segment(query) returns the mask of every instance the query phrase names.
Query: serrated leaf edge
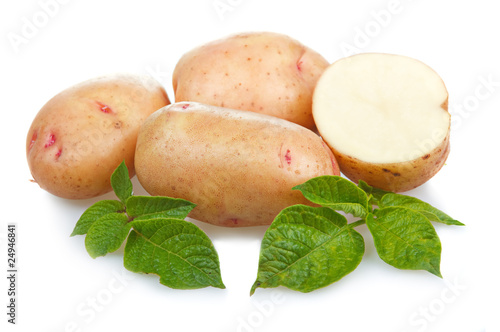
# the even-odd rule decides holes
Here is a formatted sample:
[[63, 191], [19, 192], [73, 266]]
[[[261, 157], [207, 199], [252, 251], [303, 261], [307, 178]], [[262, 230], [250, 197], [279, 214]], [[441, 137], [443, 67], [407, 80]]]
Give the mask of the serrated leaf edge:
[[[330, 234], [325, 234], [330, 236], [330, 238], [314, 248], [314, 249], [307, 253], [307, 255], [300, 257], [291, 264], [286, 267], [286, 268], [275, 273], [265, 281], [259, 280], [257, 279], [252, 286], [250, 292], [250, 296], [252, 296], [257, 288], [261, 287], [262, 288], [268, 288], [261, 285], [269, 282], [268, 281], [285, 272], [291, 268], [291, 267], [315, 252], [315, 251], [320, 249], [332, 241], [344, 232], [346, 231], [348, 232], [352, 231], [357, 232], [348, 224], [342, 227], [335, 226], [339, 229], [334, 235]], [[354, 269], [336, 281], [341, 279], [351, 272], [358, 266], [361, 261], [361, 258], [360, 260]], [[303, 225], [307, 227], [312, 227], [308, 225]], [[364, 249], [364, 244], [363, 247]]]
[[[424, 269], [424, 270], [429, 272], [441, 278], [442, 278], [442, 275], [440, 271], [440, 266], [436, 267], [429, 263], [431, 262], [427, 260], [428, 265], [433, 267], [432, 271], [428, 269]], [[391, 233], [394, 237], [398, 238], [409, 246], [413, 248], [415, 248], [412, 244], [406, 241], [399, 236], [388, 229], [384, 226], [379, 223], [377, 223], [378, 226], [383, 228], [387, 231], [385, 232]], [[369, 229], [369, 222], [370, 215], [374, 221], [377, 219], [375, 215], [374, 214], [370, 214], [367, 218], [367, 225]], [[388, 262], [383, 258], [379, 256], [385, 263], [398, 269], [403, 269], [398, 267], [397, 267], [392, 264]], [[415, 211], [404, 207], [399, 207], [401, 206], [396, 207], [391, 206], [390, 208], [406, 209], [417, 213], [422, 214], [420, 213]], [[430, 226], [434, 231], [436, 234], [438, 240], [440, 239], [439, 238], [431, 222], [424, 216], [427, 220]], [[408, 270], [423, 270], [421, 269], [405, 269]], [[378, 248], [376, 248], [377, 254], [378, 252]]]
[[[152, 241], [135, 228], [134, 227], [134, 222], [132, 222], [132, 229], [137, 235], [141, 237], [147, 242], [151, 244], [154, 248], [158, 248], [159, 250], [163, 250], [177, 257], [205, 275], [207, 274], [194, 265], [177, 254], [173, 252], [169, 251], [157, 244]], [[137, 220], [137, 222], [141, 222], [156, 221], [164, 219], [170, 219], [178, 224], [184, 223], [193, 225], [206, 235], [199, 227], [193, 224], [183, 220], [174, 218], [156, 218], [152, 219], [145, 219]], [[220, 282], [222, 283], [219, 285], [215, 285], [211, 283], [209, 286], [224, 289], [226, 288], [221, 279]], [[217, 256], [217, 261], [220, 271], [220, 263], [218, 259], [218, 255], [214, 246], [210, 239], [211, 246]], [[152, 236], [153, 237], [163, 226], [160, 228], [158, 228]], [[162, 278], [162, 276], [155, 272], [150, 272], [156, 275]], [[141, 272], [143, 271], [130, 270], [136, 272]], [[208, 279], [212, 281], [212, 278], [208, 277]]]
[[[128, 169], [124, 159], [117, 167], [113, 172], [110, 180], [112, 188], [115, 194], [123, 204], [126, 204], [127, 199], [133, 195], [133, 185], [130, 179]], [[118, 181], [120, 180], [118, 177], [120, 172], [124, 172], [123, 177], [123, 181]], [[124, 196], [122, 192], [117, 192], [122, 188], [126, 188], [126, 192]]]
[[[118, 247], [116, 249], [109, 251], [107, 251], [103, 254], [93, 255], [89, 250], [87, 246], [87, 238], [88, 234], [92, 229], [97, 222], [105, 217], [109, 216], [109, 214], [113, 214], [115, 213], [111, 213], [104, 215], [99, 218], [92, 224], [87, 233], [85, 239], [85, 245], [88, 255], [93, 258], [102, 257], [109, 253], [111, 253], [119, 249], [127, 239], [128, 238], [131, 227], [130, 223], [124, 224], [128, 230], [129, 231]], [[113, 237], [116, 237], [115, 233], [114, 235], [113, 233]], [[121, 214], [125, 216], [127, 215], [123, 214]]]
[[[370, 212], [369, 199], [368, 194], [364, 190], [360, 188], [354, 183], [339, 176], [331, 175], [324, 175], [312, 179], [305, 182], [299, 185], [294, 186], [291, 190], [299, 190], [303, 194], [305, 198], [314, 203], [326, 207], [343, 211], [347, 213], [353, 214], [354, 216], [364, 218]], [[320, 196], [312, 191], [308, 191], [304, 194], [303, 188], [313, 186], [310, 181], [313, 180], [319, 181], [328, 181], [333, 179], [337, 188], [339, 183], [344, 183], [349, 186], [354, 190], [355, 188], [358, 193], [362, 193], [366, 199], [362, 204], [358, 202], [336, 202], [332, 203], [328, 202], [323, 202], [326, 200]], [[352, 213], [352, 210], [344, 210], [337, 205], [347, 205], [360, 206], [363, 213], [361, 214], [355, 213], [357, 214]], [[341, 190], [337, 190], [338, 192]], [[314, 201], [311, 199], [315, 199]]]
[[[91, 209], [95, 207], [97, 204], [108, 201], [111, 202], [116, 202], [121, 204], [121, 206], [124, 210], [123, 212], [125, 212], [125, 205], [120, 201], [116, 200], [102, 200], [97, 202], [96, 202], [86, 209], [82, 214], [75, 225], [75, 226], [70, 236], [71, 237], [78, 235], [86, 235], [88, 231], [84, 233], [76, 232], [81, 221], [83, 216]], [[89, 228], [99, 219], [104, 216], [113, 213], [118, 213], [119, 209], [118, 211], [110, 212], [102, 215], [91, 222]]]

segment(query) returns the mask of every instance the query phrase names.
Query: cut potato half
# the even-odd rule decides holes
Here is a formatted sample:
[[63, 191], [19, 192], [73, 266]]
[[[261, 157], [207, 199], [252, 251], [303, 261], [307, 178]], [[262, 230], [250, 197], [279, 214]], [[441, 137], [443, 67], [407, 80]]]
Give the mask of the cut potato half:
[[319, 79], [313, 95], [313, 115], [318, 131], [334, 153], [344, 175], [356, 183], [361, 179], [373, 186], [383, 189], [397, 192], [410, 190], [426, 182], [441, 169], [449, 153], [450, 114], [447, 109], [448, 101], [448, 93], [444, 83], [437, 73], [422, 62], [409, 57], [390, 54], [367, 53], [356, 55], [338, 60], [327, 68]]

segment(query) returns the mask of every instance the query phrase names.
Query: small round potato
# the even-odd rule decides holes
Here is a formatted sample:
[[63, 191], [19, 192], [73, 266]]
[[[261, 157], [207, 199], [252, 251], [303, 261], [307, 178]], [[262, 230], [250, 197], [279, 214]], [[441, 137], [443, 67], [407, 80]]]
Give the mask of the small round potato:
[[57, 196], [72, 199], [82, 199], [94, 197], [111, 191], [110, 178], [115, 168], [124, 160], [132, 177], [135, 173], [133, 165], [136, 141], [139, 128], [146, 118], [155, 111], [170, 103], [164, 88], [152, 78], [144, 76], [122, 74], [91, 79], [71, 87], [61, 92], [48, 101], [37, 114], [28, 132], [26, 146], [28, 164], [34, 180], [40, 187]]
[[291, 188], [314, 177], [324, 175], [339, 175], [339, 168], [331, 151], [317, 134], [301, 126], [279, 118], [247, 111], [240, 111], [192, 102], [184, 102], [166, 106], [149, 117], [140, 129], [136, 147], [135, 166], [138, 179], [146, 191], [152, 195], [157, 195], [182, 198], [197, 204], [189, 216], [200, 221], [222, 226], [253, 226], [270, 224], [281, 209], [294, 204], [310, 204], [300, 192]]
[[329, 62], [317, 52], [286, 35], [269, 32], [248, 32], [229, 36], [200, 46], [183, 55], [176, 66], [173, 75], [173, 85], [176, 102], [185, 101], [194, 101], [217, 106], [266, 114], [285, 119], [314, 130], [314, 121], [312, 115], [312, 96], [315, 85], [321, 74], [328, 67]]

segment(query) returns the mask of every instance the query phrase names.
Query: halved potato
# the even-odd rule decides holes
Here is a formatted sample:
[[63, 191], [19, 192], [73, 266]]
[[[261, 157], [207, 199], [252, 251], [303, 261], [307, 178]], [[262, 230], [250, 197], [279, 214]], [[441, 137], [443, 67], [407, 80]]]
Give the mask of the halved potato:
[[340, 166], [342, 173], [355, 182], [361, 179], [373, 186], [383, 189], [397, 192], [410, 190], [424, 183], [436, 174], [444, 164], [449, 152], [450, 114], [447, 110], [448, 100], [448, 93], [444, 83], [437, 73], [425, 64], [410, 57], [388, 54], [366, 53], [344, 58], [330, 65], [320, 77], [313, 96], [313, 115], [319, 133], [331, 148]]

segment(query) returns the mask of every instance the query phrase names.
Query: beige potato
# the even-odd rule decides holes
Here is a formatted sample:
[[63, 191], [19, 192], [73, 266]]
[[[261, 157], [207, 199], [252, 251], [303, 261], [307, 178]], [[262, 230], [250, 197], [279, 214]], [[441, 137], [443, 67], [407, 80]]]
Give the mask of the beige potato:
[[319, 136], [306, 128], [282, 119], [252, 112], [228, 109], [192, 102], [184, 102], [166, 106], [149, 117], [142, 126], [138, 137], [135, 159], [135, 166], [138, 179], [148, 194], [182, 198], [198, 204], [189, 216], [195, 219], [220, 226], [253, 226], [270, 224], [276, 215], [285, 207], [295, 204], [309, 204], [299, 191], [291, 188], [319, 175], [339, 175], [339, 170], [334, 156]]
[[164, 88], [151, 77], [124, 74], [106, 76], [88, 80], [62, 91], [47, 102], [36, 115], [27, 134], [26, 149], [28, 165], [34, 180], [42, 188], [59, 197], [74, 199], [91, 198], [111, 191], [110, 178], [115, 168], [124, 160], [129, 169], [130, 176], [134, 175], [134, 162], [135, 146], [140, 125], [153, 112], [170, 103]]
[[332, 149], [339, 163], [341, 171], [353, 181], [363, 180], [375, 187], [396, 192], [405, 191], [418, 187], [433, 177], [443, 166], [448, 156], [450, 147], [450, 114], [447, 110], [448, 104], [448, 92], [442, 80], [436, 72], [422, 62], [405, 56], [389, 54], [366, 53], [356, 55], [339, 60], [327, 68], [318, 82], [313, 99], [313, 113], [319, 133]]
[[267, 114], [291, 121], [310, 129], [314, 128], [311, 105], [313, 91], [318, 78], [329, 63], [318, 53], [286, 35], [268, 32], [256, 32], [239, 34], [216, 40], [196, 48], [183, 55], [176, 66], [173, 75], [173, 86], [176, 102], [185, 101], [195, 101], [212, 105]]

